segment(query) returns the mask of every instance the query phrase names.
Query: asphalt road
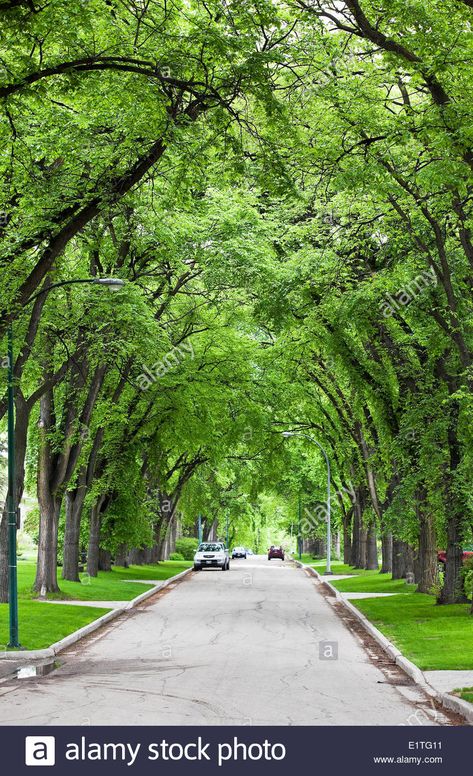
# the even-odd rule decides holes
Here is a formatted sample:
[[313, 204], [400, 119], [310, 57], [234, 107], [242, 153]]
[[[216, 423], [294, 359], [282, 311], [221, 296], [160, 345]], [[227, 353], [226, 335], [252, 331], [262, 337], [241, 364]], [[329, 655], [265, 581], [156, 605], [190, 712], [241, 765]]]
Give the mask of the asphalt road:
[[61, 655], [59, 668], [43, 678], [4, 680], [0, 684], [0, 724], [143, 725], [401, 725], [452, 724], [448, 718], [431, 707], [431, 703], [399, 669], [394, 669], [367, 639], [365, 644], [321, 593], [321, 585], [292, 563], [257, 557], [233, 561], [230, 572], [211, 570], [193, 574], [136, 610]]

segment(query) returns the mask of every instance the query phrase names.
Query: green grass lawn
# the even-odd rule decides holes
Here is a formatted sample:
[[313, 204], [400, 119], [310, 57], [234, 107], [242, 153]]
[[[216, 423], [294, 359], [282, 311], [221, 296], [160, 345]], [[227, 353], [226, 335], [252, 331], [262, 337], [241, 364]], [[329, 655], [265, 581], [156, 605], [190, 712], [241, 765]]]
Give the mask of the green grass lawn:
[[469, 605], [457, 605], [437, 606], [434, 597], [426, 594], [414, 593], [383, 598], [357, 600], [352, 602], [374, 625], [398, 647], [404, 655], [422, 670], [473, 670], [473, 617], [469, 613]]
[[335, 588], [342, 592], [362, 592], [373, 593], [377, 592], [396, 593], [396, 594], [414, 592], [416, 588], [416, 584], [407, 584], [405, 580], [392, 580], [391, 574], [381, 574], [376, 571], [371, 571], [362, 575], [354, 577], [351, 579], [337, 580], [332, 583]]
[[[47, 647], [103, 615], [110, 610], [102, 608], [70, 605], [52, 604], [23, 600], [19, 600], [19, 623], [20, 641], [24, 649], [42, 649]], [[0, 604], [0, 649], [5, 649], [8, 642], [8, 604]]]
[[[333, 575], [352, 575], [352, 579], [340, 580], [334, 580], [331, 584], [341, 592], [378, 592], [405, 593], [415, 591], [415, 585], [409, 585], [403, 580], [392, 580], [390, 574], [380, 574], [378, 570], [372, 570], [358, 569], [343, 563], [335, 562], [331, 564]], [[313, 560], [309, 554], [302, 556], [302, 562], [310, 565], [320, 573], [324, 572], [326, 565], [326, 560]], [[330, 577], [327, 577], [327, 581], [330, 581]]]
[[[131, 566], [127, 569], [114, 566], [110, 572], [100, 571], [95, 579], [85, 574], [80, 575], [81, 579], [79, 583], [66, 581], [61, 579], [61, 568], [58, 568], [58, 581], [61, 594], [49, 597], [79, 600], [96, 600], [111, 601], [130, 600], [153, 587], [153, 584], [135, 583], [128, 580], [133, 579], [153, 580], [159, 582], [169, 578], [192, 566], [192, 561], [165, 561], [158, 565], [140, 566]], [[18, 562], [18, 580], [19, 594], [21, 598], [33, 598], [32, 588], [35, 575], [35, 562], [20, 560]]]
[[[381, 574], [377, 571], [359, 570], [345, 564], [335, 562], [332, 566], [334, 574], [352, 574], [352, 578], [332, 581], [333, 586], [341, 592], [387, 592], [395, 594], [391, 597], [355, 600], [351, 601], [382, 633], [400, 649], [402, 653], [422, 670], [473, 670], [473, 617], [469, 613], [470, 605], [437, 606], [435, 596], [415, 593], [416, 585], [408, 584], [403, 580], [391, 580], [391, 574]], [[310, 555], [303, 555], [302, 560], [322, 573], [325, 567], [325, 560], [313, 560]], [[471, 695], [467, 700], [473, 701], [473, 687], [457, 691]]]
[[[314, 560], [310, 554], [302, 554], [301, 562], [314, 568], [320, 573], [324, 571], [326, 566], [326, 562], [324, 559], [320, 560], [321, 559]], [[358, 573], [358, 570], [354, 571], [352, 567], [337, 561], [331, 563], [332, 572], [335, 574], [353, 574]], [[299, 561], [299, 557], [297, 554], [293, 557]]]
[[454, 694], [458, 696], [460, 698], [471, 703], [473, 703], [473, 687], [469, 687], [467, 688], [463, 688], [454, 690]]

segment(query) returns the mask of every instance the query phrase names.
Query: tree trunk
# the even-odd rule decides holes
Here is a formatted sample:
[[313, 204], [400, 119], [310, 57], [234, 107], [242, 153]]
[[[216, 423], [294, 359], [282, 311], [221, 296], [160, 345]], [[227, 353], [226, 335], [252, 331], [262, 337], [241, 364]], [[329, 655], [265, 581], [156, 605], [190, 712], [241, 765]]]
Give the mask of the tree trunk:
[[[59, 422], [56, 416], [53, 389], [52, 385], [40, 398], [40, 407], [38, 470], [38, 498], [40, 509], [40, 536], [38, 550], [38, 563], [35, 590], [43, 595], [47, 592], [55, 592], [59, 589], [57, 583], [57, 531], [62, 494], [71, 478], [79, 458], [83, 443], [84, 435], [79, 434], [77, 441], [73, 441], [75, 420], [78, 420], [82, 429], [88, 428], [93, 410], [102, 385], [106, 369], [105, 364], [96, 367], [90, 381], [80, 413], [77, 401], [77, 395], [87, 382], [88, 366], [86, 361], [80, 365], [76, 363], [71, 372], [69, 388], [70, 393], [65, 404], [63, 419]], [[59, 451], [53, 451], [49, 437], [50, 432], [61, 430], [62, 444]], [[45, 377], [50, 378], [48, 367], [45, 367]]]
[[352, 565], [356, 568], [365, 568], [367, 561], [367, 530], [363, 524], [363, 519], [367, 498], [367, 492], [365, 486], [361, 486], [355, 489], [354, 517], [353, 522]]
[[53, 425], [53, 402], [52, 389], [44, 393], [40, 400], [39, 442], [37, 484], [37, 493], [40, 514], [39, 523], [38, 559], [34, 589], [42, 598], [48, 593], [54, 593], [59, 591], [57, 579], [57, 550], [59, 516], [62, 498], [53, 492], [51, 487], [53, 464], [51, 447], [48, 434]]
[[101, 506], [103, 501], [103, 497], [100, 497], [98, 501], [92, 506], [90, 513], [89, 538], [87, 560], [87, 572], [90, 577], [97, 577], [99, 566], [99, 553], [100, 531], [100, 524]]
[[217, 519], [215, 519], [207, 524], [206, 521], [204, 536], [204, 541], [208, 542], [212, 542], [216, 540], [216, 535], [218, 523]]
[[344, 530], [343, 533], [344, 537], [343, 542], [343, 560], [344, 564], [349, 565], [351, 562], [351, 537], [350, 528], [344, 526]]
[[144, 561], [143, 561], [145, 565], [149, 565], [149, 564], [153, 563], [152, 556], [153, 551], [153, 547], [146, 547], [144, 550]]
[[86, 489], [85, 484], [81, 484], [75, 490], [66, 492], [66, 511], [63, 562], [62, 578], [71, 581], [79, 581], [80, 529], [83, 505], [86, 493]]
[[360, 535], [359, 552], [360, 550], [359, 558], [357, 562], [357, 568], [365, 569], [367, 566], [367, 552], [368, 530], [363, 525], [360, 531]]
[[340, 561], [341, 546], [341, 542], [340, 531], [337, 531], [335, 535], [334, 550], [335, 557], [337, 561]]
[[351, 540], [351, 517], [353, 513], [353, 508], [351, 508], [344, 517], [343, 524], [343, 558], [344, 564], [350, 565], [351, 561], [351, 551], [352, 547]]
[[171, 522], [169, 537], [168, 558], [171, 553], [175, 551], [176, 542], [180, 531], [180, 521], [179, 517], [177, 513], [175, 513]]
[[360, 556], [361, 524], [361, 514], [358, 499], [359, 493], [359, 489], [357, 489], [357, 497], [354, 506], [352, 533], [351, 552], [350, 565], [354, 567], [358, 567]]
[[38, 498], [40, 510], [38, 553], [36, 576], [33, 590], [43, 597], [48, 593], [54, 593], [59, 592], [57, 577], [57, 559], [58, 527], [61, 504], [61, 499], [53, 496], [46, 490], [39, 489]]
[[440, 604], [466, 603], [468, 600], [463, 589], [461, 575], [463, 559], [462, 534], [460, 528], [458, 519], [450, 516], [447, 526], [447, 538], [446, 565], [443, 588], [437, 601]]
[[380, 573], [392, 573], [393, 561], [393, 538], [391, 533], [387, 532], [383, 532], [381, 537], [382, 549], [382, 565]]
[[129, 565], [144, 565], [146, 562], [146, 550], [143, 548], [133, 548], [128, 552], [128, 556], [127, 560]]
[[158, 543], [158, 560], [165, 560], [169, 553], [169, 542], [171, 529], [175, 514], [175, 503], [172, 496], [162, 491], [158, 491], [158, 500], [160, 519], [160, 529]]
[[161, 545], [160, 552], [160, 560], [164, 561], [168, 559], [170, 552], [170, 546], [172, 525], [168, 524], [164, 539]]
[[313, 548], [313, 553], [314, 557], [318, 558], [322, 558], [326, 557], [326, 541], [319, 538], [314, 540]]
[[121, 544], [117, 549], [114, 560], [114, 565], [126, 568], [128, 568], [128, 564], [127, 555], [128, 551], [125, 544]]
[[410, 545], [406, 543], [406, 580], [409, 584], [413, 584], [416, 580], [415, 571], [415, 552], [414, 548]]
[[98, 564], [98, 569], [102, 571], [111, 571], [112, 567], [111, 557], [111, 553], [107, 550], [100, 547], [99, 549]]
[[397, 539], [393, 537], [392, 558], [392, 579], [404, 579], [406, 575], [407, 551], [407, 544], [403, 541]]
[[460, 445], [457, 435], [457, 429], [459, 410], [459, 403], [455, 401], [451, 403], [448, 433], [450, 460], [448, 479], [446, 486], [446, 502], [448, 511], [447, 534], [446, 565], [443, 588], [437, 601], [440, 604], [466, 603], [468, 599], [463, 588], [462, 571], [463, 559], [463, 526], [465, 507], [457, 493], [456, 473], [461, 461]]
[[374, 520], [368, 528], [367, 537], [366, 563], [365, 568], [368, 570], [374, 570], [379, 568], [378, 559], [376, 526]]
[[151, 563], [155, 564], [159, 563], [160, 557], [161, 539], [161, 535], [163, 528], [163, 518], [159, 516], [156, 520], [154, 524], [154, 543], [151, 549]]
[[417, 510], [420, 529], [419, 536], [419, 545], [417, 554], [416, 573], [416, 580], [418, 583], [416, 592], [425, 593], [429, 593], [438, 581], [437, 553], [436, 536], [434, 518], [431, 513], [426, 513], [423, 501], [419, 501]]

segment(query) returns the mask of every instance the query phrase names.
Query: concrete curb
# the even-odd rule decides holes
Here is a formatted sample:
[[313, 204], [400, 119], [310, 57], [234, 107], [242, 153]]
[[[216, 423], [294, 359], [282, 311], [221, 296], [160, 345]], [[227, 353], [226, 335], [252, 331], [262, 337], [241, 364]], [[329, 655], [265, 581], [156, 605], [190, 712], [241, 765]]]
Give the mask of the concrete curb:
[[438, 691], [432, 685], [428, 683], [422, 671], [402, 654], [400, 650], [391, 643], [349, 600], [345, 599], [337, 589], [322, 575], [313, 568], [293, 558], [293, 560], [298, 567], [306, 570], [328, 588], [338, 601], [344, 605], [358, 620], [378, 644], [403, 671], [430, 696], [434, 698], [445, 707], [463, 716], [469, 724], [473, 725], [473, 705], [448, 693]]
[[[70, 634], [64, 638], [47, 648], [40, 650], [25, 650], [6, 652], [8, 651], [0, 652], [0, 660], [15, 662], [41, 660], [53, 658], [58, 654], [85, 637], [96, 631], [106, 624], [123, 614], [131, 610], [166, 587], [187, 575], [194, 569], [188, 568], [178, 574], [159, 583], [149, 590], [139, 595], [127, 603], [126, 606], [115, 609], [98, 618], [87, 625]], [[85, 607], [88, 602], [84, 602]]]
[[186, 569], [178, 574], [161, 582], [153, 588], [139, 595], [126, 604], [122, 611], [127, 611], [135, 607], [140, 603], [151, 597], [157, 592], [189, 574], [194, 569], [191, 567]]

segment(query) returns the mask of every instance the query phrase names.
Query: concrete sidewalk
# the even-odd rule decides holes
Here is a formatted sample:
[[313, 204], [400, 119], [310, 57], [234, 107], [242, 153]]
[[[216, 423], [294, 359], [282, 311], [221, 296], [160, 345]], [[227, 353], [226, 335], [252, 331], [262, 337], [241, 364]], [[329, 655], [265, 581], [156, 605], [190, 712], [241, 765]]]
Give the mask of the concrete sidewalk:
[[473, 687], [473, 670], [438, 670], [434, 671], [424, 671], [424, 675], [428, 683], [440, 692], [451, 692], [454, 690], [469, 687]]

